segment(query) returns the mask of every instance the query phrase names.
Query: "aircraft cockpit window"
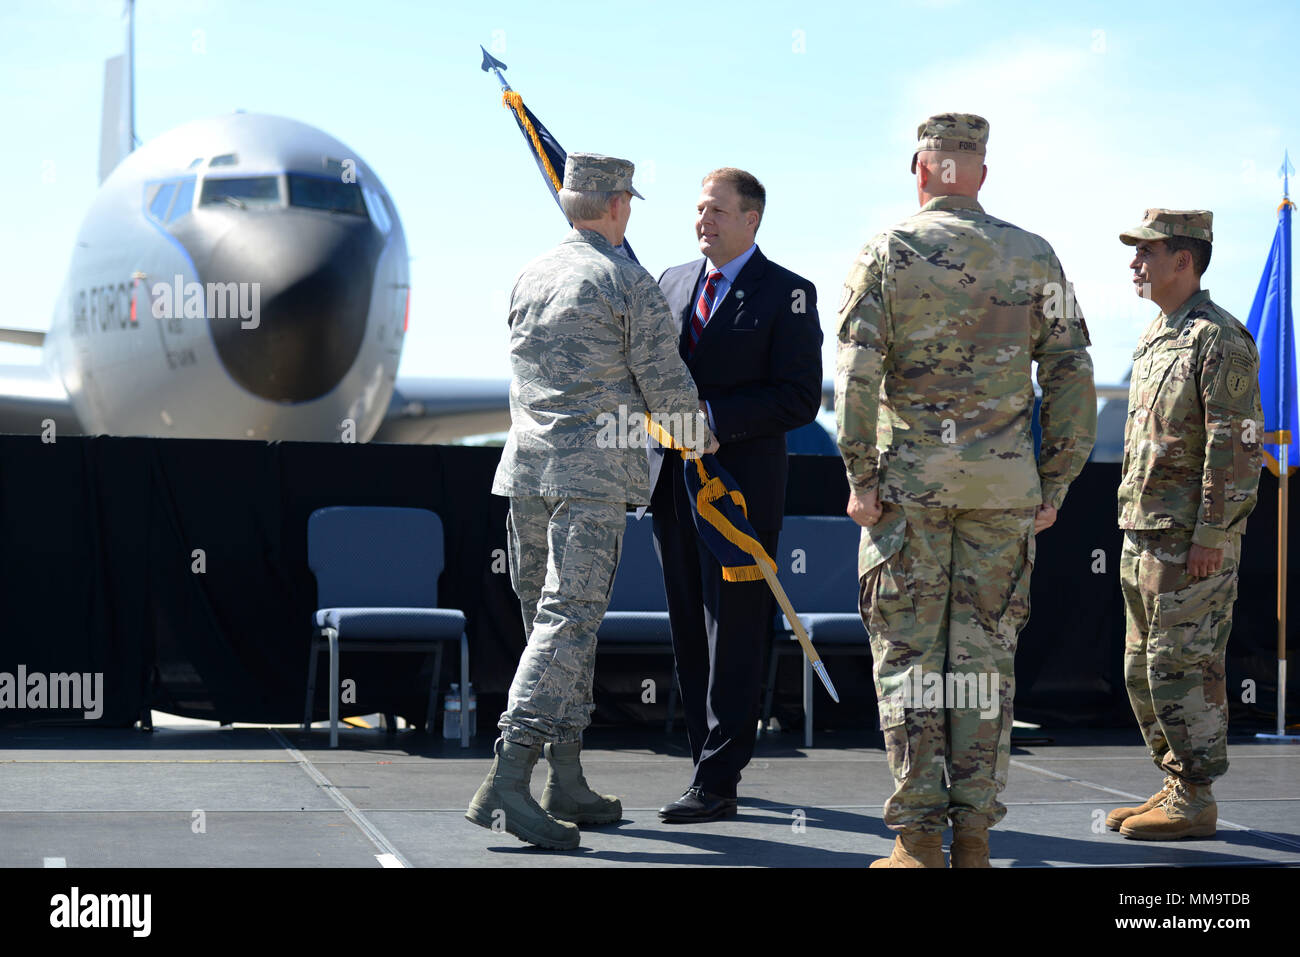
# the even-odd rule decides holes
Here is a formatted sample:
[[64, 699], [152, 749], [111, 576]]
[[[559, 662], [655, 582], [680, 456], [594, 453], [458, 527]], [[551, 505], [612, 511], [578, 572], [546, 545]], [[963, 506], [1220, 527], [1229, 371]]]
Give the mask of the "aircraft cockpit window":
[[273, 176], [262, 177], [206, 179], [201, 192], [200, 205], [204, 206], [224, 204], [239, 208], [277, 206], [280, 202], [279, 184], [277, 178]]
[[152, 217], [159, 220], [165, 220], [168, 209], [175, 191], [176, 183], [165, 183], [159, 188], [149, 206], [149, 212]]
[[290, 205], [335, 212], [366, 216], [366, 207], [359, 184], [347, 183], [335, 178], [324, 178], [312, 175], [289, 173], [288, 178]]
[[191, 211], [195, 186], [195, 179], [191, 177], [180, 182], [170, 213], [167, 218], [167, 222], [169, 223], [187, 214]]
[[231, 153], [215, 156], [209, 163], [209, 168], [236, 165], [238, 162], [237, 154]]
[[362, 193], [371, 219], [382, 232], [386, 234], [391, 230], [391, 223], [381, 198], [377, 193], [367, 187], [362, 187]]
[[199, 166], [203, 161], [202, 157], [195, 158], [188, 164], [187, 169], [193, 169]]

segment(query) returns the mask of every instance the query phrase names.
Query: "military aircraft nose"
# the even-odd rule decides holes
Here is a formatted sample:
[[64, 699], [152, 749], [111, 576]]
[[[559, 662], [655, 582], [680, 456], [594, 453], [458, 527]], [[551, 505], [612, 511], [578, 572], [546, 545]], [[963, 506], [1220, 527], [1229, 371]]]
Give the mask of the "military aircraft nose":
[[[196, 267], [210, 291], [214, 283], [250, 283], [238, 289], [242, 307], [239, 315], [226, 308], [224, 317], [209, 313], [208, 321], [216, 351], [231, 377], [250, 392], [268, 400], [293, 404], [318, 398], [333, 389], [353, 365], [364, 338], [376, 263], [382, 248], [382, 236], [367, 219], [346, 214], [289, 209], [244, 217], [238, 228], [229, 230]], [[234, 300], [218, 294], [217, 302]]]

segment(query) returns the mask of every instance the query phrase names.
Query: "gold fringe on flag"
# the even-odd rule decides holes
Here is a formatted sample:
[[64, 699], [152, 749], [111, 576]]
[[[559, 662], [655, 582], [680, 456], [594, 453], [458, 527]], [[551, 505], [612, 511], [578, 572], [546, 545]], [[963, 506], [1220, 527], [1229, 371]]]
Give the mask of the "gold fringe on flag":
[[557, 192], [563, 188], [561, 182], [540, 142], [539, 136], [529, 120], [524, 108], [521, 96], [515, 90], [506, 90], [503, 94], [503, 106], [514, 111], [520, 123], [526, 131], [551, 183]]
[[[747, 506], [742, 492], [736, 489], [728, 490], [719, 477], [710, 477], [705, 470], [701, 457], [694, 455], [693, 460], [701, 483], [696, 502], [697, 512], [729, 541], [747, 553], [757, 562], [766, 561], [775, 572], [777, 566], [757, 540], [739, 529], [712, 503], [722, 498], [729, 498], [738, 505], [747, 519]], [[691, 460], [687, 452], [678, 445], [670, 434], [657, 423], [649, 413], [645, 413], [647, 433], [662, 445], [679, 451], [684, 459]], [[749, 567], [737, 568], [722, 566], [724, 581], [738, 582], [764, 579], [763, 571], [756, 565]]]

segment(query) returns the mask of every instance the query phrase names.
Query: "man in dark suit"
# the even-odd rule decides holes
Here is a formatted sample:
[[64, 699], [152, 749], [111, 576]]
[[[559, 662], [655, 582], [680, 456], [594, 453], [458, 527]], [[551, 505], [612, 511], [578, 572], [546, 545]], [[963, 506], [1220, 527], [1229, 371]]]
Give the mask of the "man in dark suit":
[[[765, 549], [775, 560], [787, 478], [786, 432], [814, 420], [821, 401], [821, 334], [813, 283], [768, 260], [753, 242], [765, 204], [765, 189], [754, 176], [740, 169], [721, 168], [706, 175], [697, 209], [696, 235], [705, 258], [666, 270], [658, 281], [680, 325], [679, 349], [696, 383], [703, 407], [721, 446], [715, 456], [745, 494], [749, 519]], [[736, 813], [736, 786], [754, 748], [764, 650], [770, 638], [774, 603], [765, 581], [724, 582], [720, 565], [696, 533], [679, 454], [655, 452], [652, 507], [656, 545], [663, 565], [678, 679], [695, 768], [687, 793], [658, 812], [663, 821], [681, 823], [711, 820]]]

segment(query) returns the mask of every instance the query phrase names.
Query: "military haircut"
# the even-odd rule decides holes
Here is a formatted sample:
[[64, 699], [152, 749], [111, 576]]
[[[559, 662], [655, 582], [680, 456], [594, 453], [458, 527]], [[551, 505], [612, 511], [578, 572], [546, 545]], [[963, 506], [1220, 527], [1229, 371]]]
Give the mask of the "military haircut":
[[582, 191], [566, 188], [561, 189], [557, 195], [562, 210], [570, 222], [599, 220], [607, 216], [610, 200], [626, 191]]
[[925, 166], [931, 173], [926, 189], [932, 195], [975, 195], [982, 186], [985, 156], [981, 154], [934, 150], [919, 150], [916, 155], [918, 166]]
[[1205, 240], [1180, 236], [1172, 236], [1164, 241], [1168, 251], [1172, 254], [1185, 250], [1191, 253], [1193, 267], [1198, 277], [1204, 274], [1209, 265], [1212, 252], [1212, 244]]
[[985, 163], [985, 156], [981, 154], [927, 149], [917, 151], [918, 162], [924, 162], [928, 167], [941, 168], [944, 160], [952, 160], [958, 168], [964, 171], [972, 171], [977, 174], [981, 171]]
[[740, 208], [742, 212], [758, 211], [760, 226], [764, 210], [766, 194], [764, 186], [753, 174], [738, 168], [724, 167], [713, 170], [703, 178], [702, 185], [715, 181], [728, 183], [735, 188], [740, 198]]

